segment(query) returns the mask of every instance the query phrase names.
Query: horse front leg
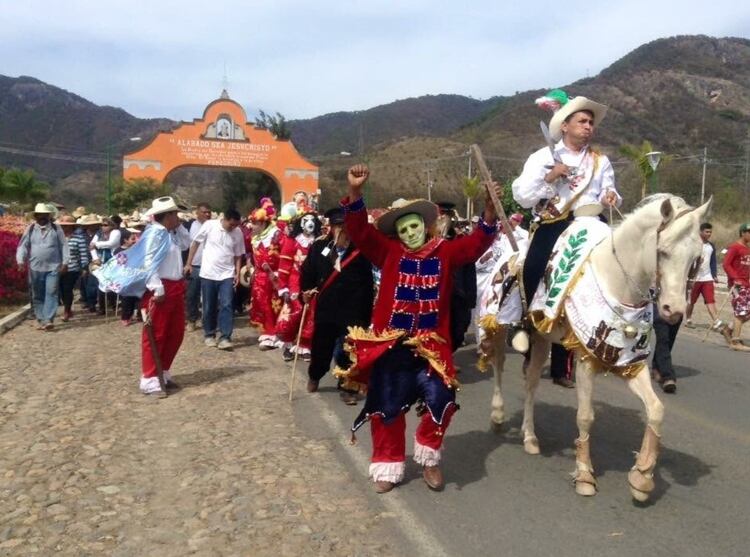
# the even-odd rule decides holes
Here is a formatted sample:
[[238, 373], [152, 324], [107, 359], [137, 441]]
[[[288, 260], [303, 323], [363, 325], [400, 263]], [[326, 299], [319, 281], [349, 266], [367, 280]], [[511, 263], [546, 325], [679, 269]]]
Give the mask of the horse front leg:
[[536, 390], [540, 380], [542, 368], [549, 355], [549, 350], [550, 346], [549, 341], [535, 334], [530, 350], [529, 360], [524, 363], [525, 385], [525, 390], [524, 413], [522, 427], [524, 449], [527, 454], [536, 455], [540, 452], [538, 439], [535, 434], [534, 419], [534, 399]]
[[645, 406], [647, 417], [647, 423], [640, 451], [636, 455], [636, 460], [628, 475], [628, 481], [632, 497], [639, 502], [646, 502], [655, 487], [654, 475], [660, 444], [660, 430], [663, 419], [664, 411], [663, 405], [654, 392], [650, 378], [650, 370], [646, 365], [636, 376], [627, 380], [629, 388], [641, 399]]
[[502, 394], [502, 377], [506, 357], [505, 346], [507, 331], [507, 327], [502, 327], [495, 336], [491, 339], [492, 345], [492, 363], [494, 378], [494, 388], [492, 400], [491, 423], [493, 430], [500, 431], [505, 420], [504, 411], [504, 402]]
[[576, 450], [576, 471], [573, 473], [576, 493], [583, 496], [594, 496], [598, 490], [590, 455], [590, 431], [594, 421], [594, 413], [592, 401], [593, 393], [593, 379], [595, 370], [589, 358], [581, 359], [577, 352], [576, 356], [579, 360], [576, 370], [576, 388], [578, 405], [577, 412], [577, 424], [579, 435], [575, 442]]

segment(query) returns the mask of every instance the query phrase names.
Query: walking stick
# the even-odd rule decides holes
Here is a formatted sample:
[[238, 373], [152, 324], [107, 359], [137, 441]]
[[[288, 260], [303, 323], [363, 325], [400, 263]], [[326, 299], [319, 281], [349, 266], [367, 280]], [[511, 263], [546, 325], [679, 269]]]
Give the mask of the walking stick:
[[470, 148], [473, 153], [476, 160], [486, 188], [494, 205], [496, 214], [502, 225], [503, 232], [505, 233], [514, 252], [518, 252], [519, 250], [515, 237], [513, 236], [512, 229], [508, 221], [502, 204], [493, 187], [493, 181], [480, 148], [477, 144], [472, 144]]
[[291, 374], [290, 386], [289, 395], [289, 401], [291, 402], [293, 398], [293, 391], [297, 364], [299, 356], [299, 346], [300, 344], [302, 331], [304, 326], [309, 302], [303, 305], [303, 307], [300, 324], [297, 336], [296, 343], [294, 359]]
[[[717, 315], [716, 319], [719, 320], [721, 313], [726, 305], [727, 301], [731, 298], [731, 290], [728, 290], [726, 295], [716, 315]], [[712, 329], [711, 325], [700, 342], [702, 343], [706, 341]], [[728, 325], [724, 325], [725, 328]], [[718, 332], [721, 333], [720, 329]]]
[[158, 380], [161, 389], [165, 395], [167, 394], [161, 359], [158, 350], [155, 337], [153, 330], [151, 318], [153, 299], [149, 303], [149, 307], [146, 313], [146, 317], [144, 321], [144, 329], [146, 332], [152, 357], [154, 361], [157, 373]]

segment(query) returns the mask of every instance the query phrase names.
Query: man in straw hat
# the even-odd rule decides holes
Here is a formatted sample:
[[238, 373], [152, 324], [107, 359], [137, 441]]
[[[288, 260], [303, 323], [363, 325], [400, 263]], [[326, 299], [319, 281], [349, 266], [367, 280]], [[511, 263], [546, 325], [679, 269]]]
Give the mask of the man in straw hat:
[[388, 492], [403, 479], [405, 468], [405, 411], [419, 400], [422, 418], [416, 431], [414, 460], [423, 467], [423, 477], [430, 489], [441, 490], [444, 484], [439, 466], [445, 432], [456, 409], [455, 392], [457, 384], [450, 340], [450, 304], [453, 271], [460, 266], [475, 261], [490, 245], [496, 233], [496, 217], [493, 204], [487, 203], [483, 220], [472, 234], [448, 241], [430, 232], [438, 217], [438, 206], [427, 200], [399, 200], [373, 225], [368, 223], [361, 190], [369, 175], [366, 165], [356, 165], [348, 170], [349, 196], [342, 201], [347, 232], [352, 241], [373, 264], [381, 269], [381, 285], [373, 313], [371, 329], [350, 327], [348, 339], [352, 352], [356, 355], [354, 367], [338, 374], [350, 385], [367, 386], [367, 398], [363, 410], [353, 423], [353, 432], [369, 419], [373, 438], [373, 453], [369, 472], [378, 493]]
[[70, 215], [64, 215], [56, 222], [62, 229], [69, 252], [69, 259], [66, 273], [60, 275], [60, 297], [62, 301], [64, 311], [62, 320], [67, 321], [73, 316], [72, 305], [75, 287], [82, 272], [88, 268], [90, 257], [87, 240], [85, 233], [78, 225], [75, 218]]
[[118, 293], [122, 296], [143, 296], [141, 306], [149, 315], [156, 347], [153, 351], [145, 327], [142, 336], [142, 376], [140, 380], [140, 389], [142, 393], [160, 398], [167, 396], [158, 379], [156, 357], [160, 359], [166, 388], [177, 387], [171, 379], [170, 368], [183, 340], [185, 308], [184, 298], [186, 287], [182, 274], [183, 270], [181, 251], [171, 232], [181, 224], [177, 215], [179, 208], [171, 196], [156, 198], [147, 214], [155, 220], [145, 231], [138, 242], [130, 248], [117, 254], [98, 270], [94, 272], [100, 283], [100, 289]]
[[19, 268], [23, 269], [27, 263], [34, 310], [39, 330], [51, 330], [58, 307], [58, 295], [59, 275], [66, 272], [69, 258], [69, 249], [62, 230], [52, 222], [53, 208], [46, 203], [37, 203], [33, 215], [35, 222], [26, 229], [19, 242], [16, 253], [16, 258]]
[[[563, 90], [553, 90], [535, 101], [540, 107], [554, 111], [549, 126], [548, 145], [533, 153], [526, 161], [522, 173], [512, 184], [514, 198], [523, 208], [532, 209], [537, 226], [532, 238], [522, 271], [522, 291], [527, 305], [531, 303], [544, 272], [556, 241], [575, 217], [599, 215], [604, 206], [620, 205], [621, 198], [616, 189], [613, 168], [607, 157], [590, 146], [595, 127], [599, 125], [607, 112], [607, 107], [581, 96], [570, 98]], [[555, 383], [564, 387], [574, 387], [567, 370], [568, 354], [559, 344], [552, 346], [551, 374]]]

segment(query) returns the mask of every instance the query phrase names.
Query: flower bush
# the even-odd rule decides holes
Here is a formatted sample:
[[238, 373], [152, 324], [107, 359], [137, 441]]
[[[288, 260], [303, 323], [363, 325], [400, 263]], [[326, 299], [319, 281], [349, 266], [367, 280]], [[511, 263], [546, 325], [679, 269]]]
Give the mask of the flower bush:
[[15, 256], [19, 241], [28, 224], [23, 218], [12, 216], [0, 216], [0, 304], [8, 304], [24, 301], [28, 296], [27, 271], [18, 269]]

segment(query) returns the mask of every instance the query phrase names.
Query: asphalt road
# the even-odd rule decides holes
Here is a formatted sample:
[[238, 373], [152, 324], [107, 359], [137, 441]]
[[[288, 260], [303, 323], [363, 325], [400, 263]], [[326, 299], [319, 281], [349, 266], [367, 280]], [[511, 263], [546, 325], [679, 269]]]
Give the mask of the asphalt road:
[[[595, 383], [596, 420], [592, 432], [592, 457], [600, 492], [590, 499], [575, 495], [569, 473], [574, 470], [575, 390], [556, 387], [546, 378], [538, 391], [536, 421], [542, 455], [526, 456], [521, 445], [522, 380], [519, 355], [509, 355], [504, 382], [507, 429], [495, 434], [489, 426], [491, 378], [474, 369], [473, 344], [460, 350], [457, 357], [463, 389], [458, 395], [462, 410], [456, 415], [446, 438], [443, 468], [447, 485], [443, 493], [432, 493], [424, 486], [418, 466], [409, 460], [405, 482], [390, 494], [369, 496], [374, 503], [400, 518], [405, 529], [403, 555], [594, 556], [604, 555], [695, 556], [749, 556], [750, 550], [750, 354], [731, 351], [715, 343], [700, 343], [696, 334], [680, 334], [673, 353], [678, 376], [678, 394], [667, 395], [657, 391], [666, 408], [661, 451], [656, 474], [657, 487], [650, 502], [643, 505], [632, 502], [626, 479], [644, 430], [644, 408], [618, 377], [601, 375]], [[341, 439], [339, 455], [352, 470], [357, 481], [367, 482], [367, 460], [370, 448], [368, 427], [361, 428], [357, 446], [348, 445], [348, 427], [360, 408], [345, 407], [337, 398], [330, 375], [323, 380], [321, 393], [296, 400], [296, 414], [309, 435]], [[408, 418], [410, 439], [416, 419], [412, 412]]]

